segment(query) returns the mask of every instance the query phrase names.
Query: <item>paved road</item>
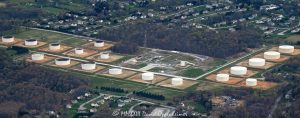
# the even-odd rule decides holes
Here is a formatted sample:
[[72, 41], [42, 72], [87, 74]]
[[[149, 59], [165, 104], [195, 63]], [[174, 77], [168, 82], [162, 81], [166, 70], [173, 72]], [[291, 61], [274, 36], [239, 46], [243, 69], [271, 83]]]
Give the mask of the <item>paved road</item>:
[[84, 106], [96, 100], [97, 99], [98, 99], [103, 96], [105, 95], [102, 94], [98, 96], [80, 105], [78, 109], [79, 111], [83, 110], [87, 110], [86, 109]]

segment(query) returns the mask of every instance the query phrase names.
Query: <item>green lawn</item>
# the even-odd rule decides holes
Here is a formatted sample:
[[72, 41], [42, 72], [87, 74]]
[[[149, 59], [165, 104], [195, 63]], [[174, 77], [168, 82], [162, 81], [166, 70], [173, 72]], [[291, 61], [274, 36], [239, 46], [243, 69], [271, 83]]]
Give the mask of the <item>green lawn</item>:
[[292, 42], [295, 42], [300, 41], [300, 34], [294, 34], [296, 35], [292, 35], [285, 39]]
[[205, 72], [201, 69], [199, 68], [189, 68], [185, 70], [180, 73], [180, 76], [189, 77], [195, 77], [199, 76]]
[[160, 87], [156, 87], [154, 88], [150, 88], [144, 91], [147, 92], [153, 93], [155, 94], [159, 94], [165, 96], [166, 100], [164, 101], [172, 101], [173, 99], [173, 97], [184, 94], [186, 92], [182, 91], [173, 89], [164, 88]]

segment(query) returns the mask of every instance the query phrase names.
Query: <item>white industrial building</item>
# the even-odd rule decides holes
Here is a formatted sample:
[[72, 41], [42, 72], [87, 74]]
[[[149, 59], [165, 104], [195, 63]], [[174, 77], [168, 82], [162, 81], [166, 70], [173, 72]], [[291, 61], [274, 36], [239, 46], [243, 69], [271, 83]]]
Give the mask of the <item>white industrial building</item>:
[[246, 80], [246, 86], [256, 86], [257, 84], [257, 79], [249, 78], [247, 79]]
[[118, 68], [113, 68], [109, 69], [109, 74], [114, 75], [118, 75], [122, 74], [122, 69]]
[[279, 59], [280, 59], [280, 53], [275, 51], [267, 51], [269, 52], [264, 52], [264, 58], [268, 60]]
[[38, 45], [38, 41], [35, 39], [28, 39], [26, 40], [25, 41], [25, 46], [34, 46]]
[[142, 80], [149, 81], [155, 80], [154, 79], [154, 73], [150, 72], [145, 72], [147, 73], [143, 73], [142, 76]]
[[2, 42], [7, 43], [15, 42], [14, 41], [14, 36], [2, 36]]
[[31, 55], [31, 60], [35, 61], [39, 61], [44, 59], [44, 54], [40, 53], [35, 53]]
[[59, 66], [64, 66], [72, 64], [71, 63], [71, 59], [69, 58], [58, 58], [56, 59], [55, 60], [55, 64]]
[[247, 74], [247, 68], [242, 66], [235, 66], [230, 68], [230, 73], [234, 75], [240, 75], [238, 76], [243, 75]]
[[259, 67], [264, 66], [265, 66], [266, 61], [264, 60], [266, 59], [258, 58], [253, 58], [249, 59], [249, 66]]
[[229, 81], [229, 77], [230, 79], [229, 74], [217, 74], [216, 76], [216, 80], [222, 82]]
[[278, 52], [279, 51], [281, 53], [293, 53], [294, 51], [294, 46], [288, 45], [283, 45], [279, 46]]

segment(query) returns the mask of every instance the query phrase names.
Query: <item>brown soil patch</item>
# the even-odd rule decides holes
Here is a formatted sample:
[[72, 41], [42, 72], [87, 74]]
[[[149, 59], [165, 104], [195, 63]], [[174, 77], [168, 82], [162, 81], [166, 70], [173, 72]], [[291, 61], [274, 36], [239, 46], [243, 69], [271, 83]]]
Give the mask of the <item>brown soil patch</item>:
[[31, 59], [31, 54], [27, 57], [26, 61], [29, 62], [31, 62], [40, 64], [45, 63], [51, 61], [55, 59], [55, 57], [46, 55], [44, 55], [44, 59], [39, 61], [35, 61]]
[[117, 78], [121, 79], [125, 79], [136, 74], [137, 74], [137, 72], [129, 70], [122, 69], [122, 74], [118, 75], [113, 75], [109, 74], [108, 69], [102, 72], [98, 72], [97, 74], [104, 75], [105, 76]]
[[40, 48], [38, 49], [45, 52], [56, 53], [62, 53], [72, 48], [72, 47], [61, 44], [59, 45], [61, 45], [59, 50], [50, 50], [48, 45], [46, 46], [44, 46]]
[[138, 73], [140, 74], [137, 74], [127, 79], [128, 80], [142, 83], [151, 84], [155, 84], [162, 81], [167, 79], [169, 77], [157, 75], [154, 75], [154, 80], [150, 81], [148, 81], [142, 80], [142, 73]]
[[265, 90], [276, 86], [277, 84], [278, 83], [263, 81], [257, 81], [257, 85], [255, 86], [246, 86], [246, 81], [244, 81], [236, 85], [243, 87], [249, 87], [253, 88], [264, 89]]
[[250, 66], [248, 63], [248, 60], [244, 60], [246, 61], [243, 61], [237, 64], [237, 65], [251, 68], [258, 69], [268, 69], [276, 65], [276, 63], [268, 62], [265, 63], [265, 66], [258, 67], [254, 66]]
[[111, 54], [110, 52], [109, 57], [109, 59], [100, 59], [100, 54], [94, 55], [87, 58], [87, 59], [91, 59], [95, 61], [107, 63], [113, 62], [118, 60], [122, 58], [123, 58], [123, 56], [115, 54]]
[[219, 81], [217, 81], [216, 78], [216, 74], [212, 74], [208, 76], [205, 78], [205, 79], [216, 82], [228, 84], [233, 85], [238, 83], [242, 81], [243, 79], [244, 78], [234, 77], [230, 76], [228, 81], [223, 81], [225, 82]]
[[84, 44], [84, 47], [97, 50], [102, 51], [111, 49], [114, 45], [111, 43], [105, 42], [103, 47], [94, 47], [94, 42], [89, 42], [91, 43]]
[[217, 73], [229, 74], [231, 75], [230, 76], [234, 77], [243, 78], [248, 78], [258, 73], [258, 71], [250, 70], [252, 69], [247, 68], [247, 74], [246, 75], [242, 75], [240, 76], [231, 74], [230, 73], [230, 68], [227, 68]]
[[81, 68], [81, 64], [77, 64], [77, 65], [72, 67], [71, 69], [78, 71], [90, 73], [95, 73], [99, 71], [103, 70], [107, 67], [104, 66], [96, 65], [96, 69], [94, 70], [84, 70]]
[[178, 86], [175, 86], [171, 84], [172, 79], [171, 81], [171, 79], [166, 79], [168, 80], [163, 81], [157, 84], [164, 87], [179, 89], [185, 89], [190, 87], [198, 83], [197, 81], [191, 80], [183, 80], [183, 84]]
[[[0, 45], [11, 46], [24, 40], [18, 38], [14, 38], [14, 41], [12, 42], [7, 43], [5, 42], [0, 41]], [[1, 39], [0, 38], [0, 40], [1, 40]]]
[[73, 57], [83, 58], [93, 55], [97, 53], [97, 51], [88, 49], [84, 49], [84, 53], [82, 54], [75, 54], [75, 48], [71, 50], [64, 53], [62, 54]]
[[18, 46], [28, 48], [37, 48], [45, 45], [48, 43], [44, 42], [38, 41], [38, 44], [34, 46], [27, 46], [26, 47], [25, 42], [20, 42], [13, 45]]
[[[288, 60], [289, 58], [289, 56], [283, 55], [281, 53], [280, 58], [280, 59], [267, 60], [266, 58], [266, 62], [267, 61], [278, 63], [280, 63]], [[263, 53], [261, 53], [259, 54], [254, 56], [254, 58], [264, 58]]]
[[55, 67], [64, 68], [71, 68], [71, 67], [76, 65], [80, 63], [79, 61], [71, 60], [71, 64], [64, 66], [60, 66], [55, 64], [55, 61], [52, 61], [47, 64], [47, 65]]

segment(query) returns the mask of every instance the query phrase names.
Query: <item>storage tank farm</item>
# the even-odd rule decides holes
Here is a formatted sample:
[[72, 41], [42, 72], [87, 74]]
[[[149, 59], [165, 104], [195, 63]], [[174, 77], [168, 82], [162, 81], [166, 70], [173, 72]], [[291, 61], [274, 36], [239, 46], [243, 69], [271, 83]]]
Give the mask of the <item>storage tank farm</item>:
[[229, 74], [217, 74], [216, 76], [216, 80], [222, 82], [229, 81], [229, 77], [230, 79]]
[[95, 70], [96, 68], [96, 63], [94, 62], [85, 62], [87, 63], [82, 63], [81, 66], [82, 71], [83, 70], [87, 70], [87, 71], [91, 70]]
[[252, 78], [248, 78], [247, 80], [246, 78], [246, 86], [256, 86], [257, 84], [257, 79]]
[[94, 47], [99, 47], [97, 48], [102, 47], [104, 46], [104, 41], [103, 41], [98, 40], [94, 42]]
[[264, 52], [264, 58], [268, 60], [280, 59], [280, 53], [275, 51], [266, 51], [268, 52]]
[[288, 45], [281, 45], [280, 47], [279, 45], [278, 51], [281, 53], [293, 53], [294, 51], [294, 46]]
[[40, 61], [44, 59], [44, 54], [40, 53], [33, 53], [35, 54], [31, 54], [31, 60], [36, 61]]
[[34, 46], [38, 45], [38, 41], [35, 39], [28, 39], [26, 40], [25, 41], [25, 46]]
[[61, 46], [59, 43], [53, 43], [49, 44], [49, 50], [56, 51], [56, 50], [60, 50]]
[[265, 66], [266, 62], [266, 60], [261, 58], [252, 58], [250, 59], [249, 60], [249, 66], [258, 67], [260, 67]]
[[56, 59], [55, 60], [55, 64], [59, 66], [64, 66], [72, 64], [71, 63], [71, 62], [70, 58], [58, 58]]
[[75, 54], [76, 54], [80, 55], [84, 53], [84, 49], [82, 48], [75, 48]]
[[1, 38], [2, 42], [7, 43], [15, 42], [14, 41], [14, 36], [2, 36], [2, 40]]
[[103, 52], [101, 53], [100, 54], [100, 59], [109, 59], [110, 57], [109, 53], [107, 52]]
[[155, 80], [154, 79], [154, 73], [150, 72], [145, 72], [147, 73], [143, 73], [142, 76], [142, 80], [149, 81]]
[[118, 68], [113, 68], [109, 69], [109, 74], [114, 75], [118, 75], [122, 74], [122, 69]]
[[181, 78], [172, 78], [171, 80], [171, 84], [174, 86], [179, 86], [183, 84], [183, 79]]
[[247, 68], [242, 66], [234, 66], [230, 68], [230, 73], [234, 75], [238, 75], [239, 76], [247, 74]]

